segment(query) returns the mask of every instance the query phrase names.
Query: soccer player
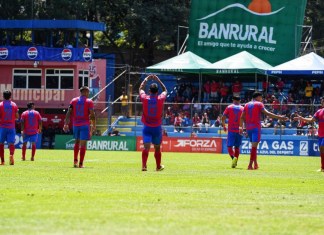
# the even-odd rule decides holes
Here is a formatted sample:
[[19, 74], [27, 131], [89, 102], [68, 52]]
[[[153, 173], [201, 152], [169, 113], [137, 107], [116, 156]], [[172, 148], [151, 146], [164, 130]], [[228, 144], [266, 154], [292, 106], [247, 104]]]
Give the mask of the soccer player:
[[41, 116], [38, 111], [34, 110], [35, 107], [33, 102], [29, 102], [27, 105], [28, 110], [24, 111], [21, 116], [21, 133], [23, 137], [22, 156], [22, 160], [25, 161], [26, 152], [27, 144], [28, 140], [30, 142], [32, 146], [32, 150], [31, 161], [34, 161], [34, 157], [36, 152], [36, 144], [38, 137], [38, 133], [41, 133], [42, 129], [42, 121]]
[[[167, 90], [165, 86], [161, 81], [156, 75], [150, 75], [145, 78], [141, 84], [139, 89], [140, 99], [142, 103], [143, 107], [143, 112], [141, 122], [144, 124], [142, 134], [143, 138], [144, 148], [142, 152], [142, 171], [147, 171], [147, 161], [149, 154], [151, 143], [153, 143], [155, 150], [154, 156], [156, 160], [156, 171], [161, 171], [165, 168], [161, 163], [161, 152], [160, 147], [162, 140], [162, 121], [163, 107], [167, 94]], [[150, 94], [146, 94], [144, 90], [147, 82], [150, 79], [157, 82], [150, 85], [149, 90]], [[162, 87], [162, 92], [159, 96], [158, 91], [159, 88], [158, 84]]]
[[304, 118], [297, 114], [297, 116], [293, 118], [296, 121], [313, 122], [317, 121], [318, 123], [318, 144], [320, 152], [321, 162], [321, 168], [317, 171], [324, 172], [324, 97], [320, 97], [322, 108], [316, 111], [313, 117]]
[[15, 139], [16, 130], [15, 129], [15, 121], [19, 118], [18, 109], [17, 105], [9, 99], [11, 99], [11, 91], [7, 90], [6, 89], [3, 93], [3, 99], [5, 100], [0, 103], [0, 151], [1, 165], [5, 165], [4, 152], [4, 142], [7, 141], [9, 148], [10, 155], [9, 162], [10, 160], [10, 165], [14, 165]]
[[[240, 146], [242, 143], [242, 135], [239, 134], [239, 130], [240, 118], [244, 108], [240, 104], [240, 97], [238, 96], [233, 96], [233, 103], [226, 107], [223, 114], [222, 119], [222, 125], [225, 132], [227, 131], [225, 124], [226, 119], [228, 118], [228, 133], [227, 144], [228, 152], [230, 156], [232, 159], [232, 168], [236, 168], [240, 152]], [[233, 148], [234, 146], [234, 150], [233, 152]]]
[[[63, 129], [67, 133], [69, 130], [70, 117], [72, 114], [73, 124], [73, 133], [75, 141], [74, 150], [74, 167], [84, 168], [83, 163], [85, 157], [86, 151], [86, 145], [87, 141], [91, 139], [91, 134], [95, 131], [96, 127], [96, 123], [94, 109], [94, 104], [92, 100], [88, 98], [90, 92], [88, 86], [84, 86], [80, 88], [81, 96], [72, 99], [68, 110], [66, 116]], [[79, 150], [80, 152], [80, 160], [78, 166], [78, 160]]]
[[281, 120], [287, 121], [288, 117], [283, 116], [272, 113], [265, 109], [264, 105], [262, 102], [262, 94], [259, 92], [254, 92], [252, 96], [252, 101], [245, 104], [244, 109], [240, 118], [239, 133], [242, 134], [243, 132], [243, 124], [245, 121], [245, 126], [252, 146], [250, 156], [250, 161], [248, 166], [248, 170], [258, 169], [259, 167], [257, 161], [257, 148], [260, 141], [261, 135], [261, 115], [262, 113], [272, 118], [275, 118]]

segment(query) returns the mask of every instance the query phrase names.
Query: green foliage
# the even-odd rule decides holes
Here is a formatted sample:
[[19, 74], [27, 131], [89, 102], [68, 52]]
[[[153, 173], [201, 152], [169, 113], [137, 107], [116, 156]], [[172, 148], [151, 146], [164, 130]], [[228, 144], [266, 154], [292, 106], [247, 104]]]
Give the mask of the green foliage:
[[316, 157], [271, 157], [259, 156], [260, 169], [255, 171], [247, 171], [248, 156], [240, 156], [237, 169], [232, 169], [229, 156], [212, 154], [174, 153], [163, 153], [162, 160], [165, 165], [165, 171], [155, 172], [153, 152], [149, 155], [148, 172], [141, 172], [141, 152], [131, 152], [87, 151], [84, 170], [73, 168], [73, 151], [63, 150], [37, 150], [36, 161], [19, 161], [21, 150], [16, 150], [16, 164], [12, 166], [0, 166], [0, 205], [1, 211], [0, 234], [164, 234], [323, 234], [323, 225], [324, 213], [321, 209], [324, 205], [323, 173], [316, 172], [320, 159]]

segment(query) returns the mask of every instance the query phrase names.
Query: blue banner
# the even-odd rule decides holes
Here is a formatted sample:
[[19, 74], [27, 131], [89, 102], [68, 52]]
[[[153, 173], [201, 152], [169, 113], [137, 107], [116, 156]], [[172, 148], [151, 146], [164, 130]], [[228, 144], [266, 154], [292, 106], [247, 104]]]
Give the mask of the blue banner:
[[59, 61], [63, 62], [66, 61], [72, 62], [70, 61], [76, 61], [89, 62], [92, 60], [93, 54], [92, 50], [89, 48], [53, 48], [38, 46], [33, 47], [23, 46], [5, 46], [0, 48], [0, 60], [27, 60], [36, 61]]
[[[288, 156], [319, 156], [317, 140], [291, 140], [269, 139], [261, 140], [258, 146], [257, 153], [260, 155], [267, 155]], [[247, 139], [243, 139], [242, 144], [240, 150], [241, 154], [250, 154], [251, 146], [251, 142]], [[227, 153], [227, 146], [226, 139], [223, 139], [223, 153]]]

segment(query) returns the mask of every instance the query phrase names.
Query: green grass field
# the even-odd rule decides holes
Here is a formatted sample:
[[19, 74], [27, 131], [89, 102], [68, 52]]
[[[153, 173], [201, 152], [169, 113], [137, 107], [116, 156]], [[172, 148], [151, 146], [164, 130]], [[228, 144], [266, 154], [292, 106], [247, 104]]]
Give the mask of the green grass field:
[[238, 169], [230, 169], [231, 161], [227, 155], [182, 153], [163, 153], [163, 162], [166, 171], [155, 172], [155, 161], [151, 152], [147, 172], [141, 172], [141, 152], [117, 152], [87, 151], [84, 169], [72, 168], [72, 151], [65, 150], [37, 150], [36, 162], [20, 161], [21, 150], [16, 150], [16, 166], [9, 166], [7, 157], [7, 165], [0, 167], [0, 234], [157, 234], [324, 234], [324, 174], [316, 171], [319, 167], [319, 157], [281, 157], [259, 156], [260, 169], [255, 171], [247, 171], [248, 156], [242, 155], [238, 163]]

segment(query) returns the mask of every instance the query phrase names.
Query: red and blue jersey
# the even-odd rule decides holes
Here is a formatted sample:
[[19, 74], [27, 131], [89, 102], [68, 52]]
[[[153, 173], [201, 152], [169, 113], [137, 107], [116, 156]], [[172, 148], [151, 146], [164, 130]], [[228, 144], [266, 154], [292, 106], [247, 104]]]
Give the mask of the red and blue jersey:
[[15, 128], [15, 126], [16, 114], [18, 113], [18, 109], [17, 105], [13, 102], [9, 100], [5, 100], [0, 103], [0, 127], [3, 128], [9, 128], [7, 129]]
[[27, 135], [34, 135], [38, 133], [39, 123], [40, 125], [41, 120], [41, 116], [38, 111], [34, 110], [27, 110], [23, 112], [21, 116], [21, 122], [25, 123], [24, 124], [24, 133]]
[[161, 126], [162, 124], [163, 107], [166, 97], [166, 92], [162, 92], [161, 95], [146, 95], [144, 91], [141, 91], [140, 96], [141, 101], [143, 105], [143, 111], [142, 118], [141, 120], [143, 124], [150, 127], [154, 127]]
[[318, 137], [323, 138], [324, 138], [324, 108], [320, 109], [315, 113], [313, 117], [317, 120], [318, 124]]
[[245, 119], [246, 129], [249, 130], [254, 129], [256, 128], [261, 129], [261, 114], [262, 112], [265, 108], [263, 103], [258, 101], [254, 101], [254, 100], [245, 104], [244, 109], [245, 115]]
[[72, 109], [72, 114], [73, 126], [79, 126], [90, 125], [90, 121], [89, 117], [90, 113], [90, 110], [93, 110], [94, 106], [94, 104], [92, 100], [83, 96], [79, 96], [81, 97], [77, 97], [71, 100], [70, 105], [70, 106]]
[[230, 132], [234, 132], [238, 133], [239, 131], [240, 118], [244, 108], [240, 105], [230, 104], [232, 105], [227, 106], [225, 110], [224, 111], [223, 115], [227, 117], [228, 119], [228, 131]]

